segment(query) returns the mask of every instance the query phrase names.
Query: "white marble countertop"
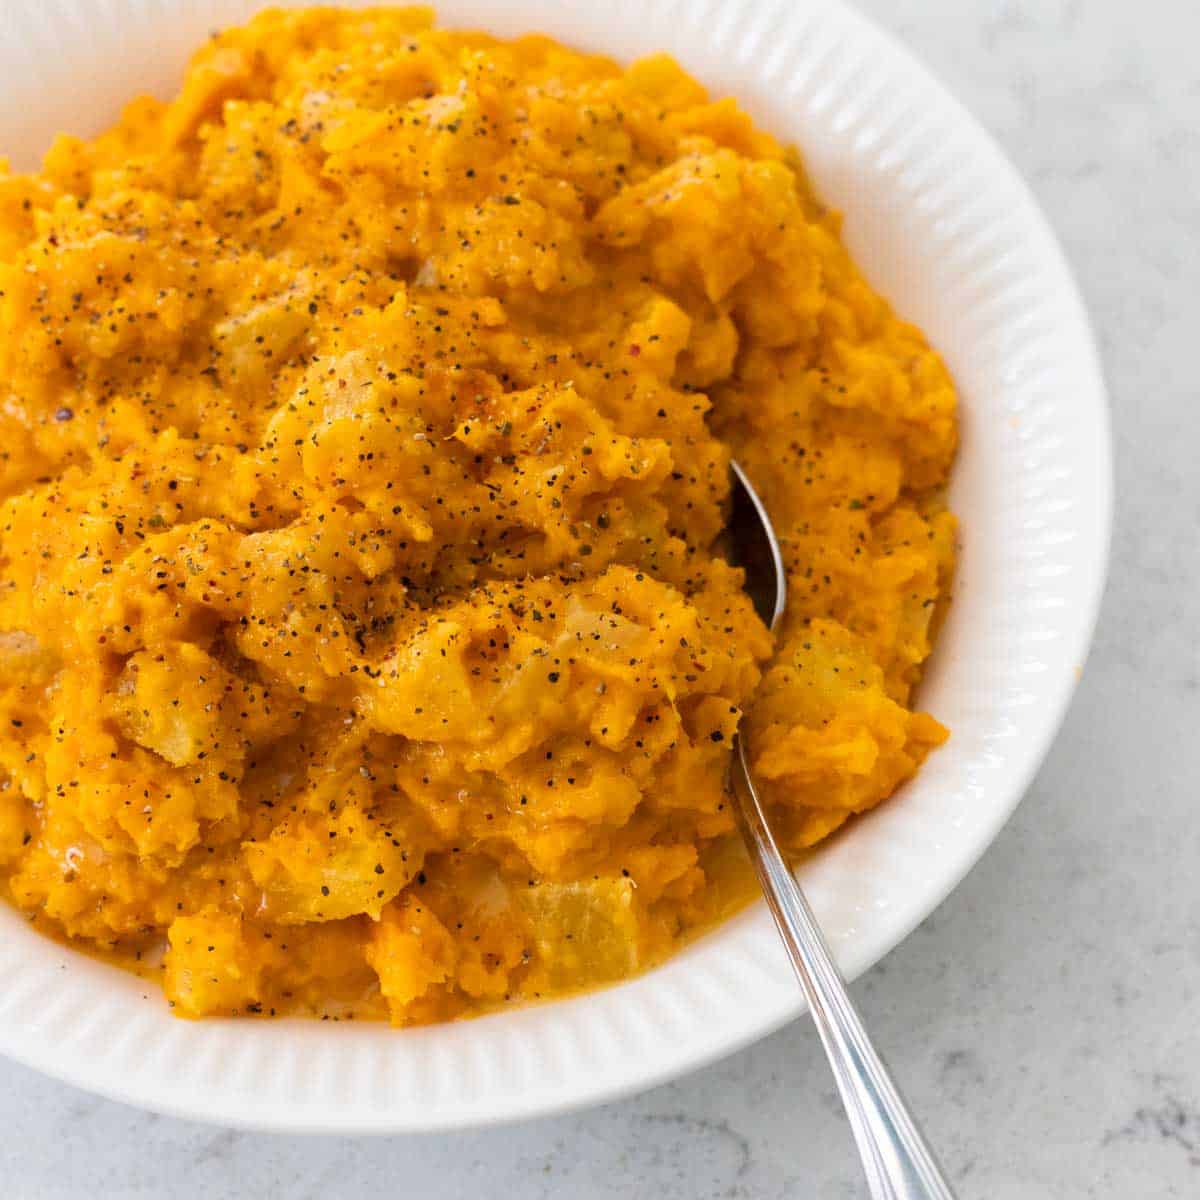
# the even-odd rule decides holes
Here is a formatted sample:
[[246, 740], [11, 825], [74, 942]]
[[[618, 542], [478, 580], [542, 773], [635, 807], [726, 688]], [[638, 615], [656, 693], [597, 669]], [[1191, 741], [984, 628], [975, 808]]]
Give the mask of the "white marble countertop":
[[[1195, 789], [1200, 773], [1200, 384], [1192, 354], [1200, 338], [1200, 79], [1195, 51], [1200, 9], [1180, 0], [858, 0], [918, 52], [997, 136], [1030, 181], [1066, 245], [1099, 330], [1115, 411], [1118, 502], [1112, 573], [1094, 653], [1062, 734], [1020, 811], [980, 865], [920, 930], [854, 987], [866, 1016], [967, 1200], [1197, 1197], [1200, 1191], [1200, 818]], [[485, 1133], [364, 1141], [232, 1133], [139, 1113], [0, 1062], [0, 1176], [13, 1199], [226, 1197], [506, 1197], [510, 1200], [619, 1197], [845, 1200], [864, 1196], [853, 1150], [812, 1026], [805, 1020], [721, 1064], [617, 1106]]]

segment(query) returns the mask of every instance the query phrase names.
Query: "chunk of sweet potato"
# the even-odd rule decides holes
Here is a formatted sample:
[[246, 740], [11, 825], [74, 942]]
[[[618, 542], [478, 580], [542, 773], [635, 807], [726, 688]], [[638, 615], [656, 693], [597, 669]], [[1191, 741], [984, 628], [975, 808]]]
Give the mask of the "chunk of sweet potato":
[[244, 850], [253, 879], [263, 889], [266, 908], [271, 918], [284, 924], [335, 920], [363, 913], [375, 918], [420, 869], [423, 854], [398, 832], [372, 819], [358, 807], [350, 804], [334, 815], [298, 815], [279, 825], [266, 841], [246, 843]]
[[451, 977], [458, 955], [454, 941], [447, 929], [427, 905], [412, 897], [406, 897], [387, 908], [374, 930], [366, 951], [367, 960], [379, 976], [380, 986], [395, 1019], [401, 1020], [408, 1005]]

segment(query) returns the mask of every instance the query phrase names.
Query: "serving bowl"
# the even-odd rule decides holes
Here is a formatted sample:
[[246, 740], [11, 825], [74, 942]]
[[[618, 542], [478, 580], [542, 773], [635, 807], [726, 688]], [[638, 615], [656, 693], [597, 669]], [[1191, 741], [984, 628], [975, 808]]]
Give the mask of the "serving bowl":
[[[802, 881], [847, 975], [858, 975], [904, 938], [959, 882], [1010, 816], [1054, 736], [1083, 665], [1103, 583], [1111, 510], [1110, 442], [1104, 387], [1086, 315], [1062, 254], [1026, 188], [988, 136], [900, 47], [836, 0], [589, 0], [445, 0], [439, 20], [509, 35], [535, 30], [624, 60], [666, 49], [716, 94], [733, 94], [765, 128], [799, 145], [821, 196], [846, 214], [846, 240], [873, 283], [941, 349], [961, 389], [963, 443], [950, 498], [962, 521], [962, 557], [952, 606], [918, 700], [952, 728], [952, 738], [893, 800], [857, 821], [802, 864]], [[799, 993], [766, 911], [759, 904], [696, 941], [660, 968], [620, 985], [561, 1001], [447, 1025], [397, 1031], [385, 1025], [288, 1020], [187, 1022], [171, 1016], [157, 988], [35, 934], [14, 910], [0, 906], [0, 1052], [79, 1086], [152, 1109], [232, 1125], [297, 1131], [388, 1132], [454, 1128], [544, 1114], [627, 1094], [685, 1072], [765, 1035], [802, 1011]], [[0, 148], [20, 167], [33, 166], [56, 130], [93, 134], [137, 91], [171, 94], [190, 50], [214, 27], [243, 19], [259, 6], [250, 0], [10, 0], [0, 35]]]

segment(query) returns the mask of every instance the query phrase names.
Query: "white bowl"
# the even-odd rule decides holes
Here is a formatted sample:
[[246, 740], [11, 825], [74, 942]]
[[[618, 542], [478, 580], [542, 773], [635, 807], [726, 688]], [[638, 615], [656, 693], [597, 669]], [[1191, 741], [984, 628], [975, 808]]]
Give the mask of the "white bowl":
[[[872, 279], [942, 350], [961, 388], [963, 443], [952, 492], [964, 543], [955, 601], [919, 699], [954, 731], [909, 787], [805, 862], [801, 877], [847, 975], [857, 976], [905, 937], [959, 882], [1011, 814], [1050, 744], [1080, 673], [1102, 589], [1111, 509], [1110, 441], [1103, 382], [1085, 312], [1062, 254], [1030, 195], [990, 138], [898, 45], [834, 0], [443, 0], [440, 21], [511, 34], [534, 30], [624, 59], [665, 48], [718, 94], [733, 94], [768, 128], [799, 145], [823, 197], [845, 211], [847, 240]], [[766, 912], [759, 904], [643, 977], [581, 997], [450, 1025], [401, 1031], [383, 1025], [174, 1019], [155, 988], [34, 934], [15, 912], [0, 906], [0, 1051], [65, 1081], [151, 1109], [233, 1125], [300, 1131], [372, 1132], [444, 1129], [528, 1117], [622, 1096], [697, 1067], [770, 1032], [802, 1011], [801, 999]], [[93, 133], [138, 89], [170, 94], [189, 50], [213, 28], [247, 16], [253, 0], [8, 0], [0, 33], [0, 146], [18, 165], [31, 166], [56, 130]]]

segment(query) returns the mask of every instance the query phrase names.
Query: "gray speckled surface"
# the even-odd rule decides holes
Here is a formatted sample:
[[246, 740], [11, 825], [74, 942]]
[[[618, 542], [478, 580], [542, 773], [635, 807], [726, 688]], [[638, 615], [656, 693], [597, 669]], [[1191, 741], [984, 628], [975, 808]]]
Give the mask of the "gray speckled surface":
[[[1195, 60], [1200, 11], [1185, 0], [864, 0], [864, 8], [910, 43], [997, 136], [1027, 176], [1063, 239], [1098, 326], [1115, 408], [1119, 500], [1113, 567], [1094, 656], [1060, 739], [1018, 814], [978, 868], [928, 922], [854, 988], [866, 1015], [967, 1200], [1194, 1197], [1200, 1194], [1200, 818], [1197, 814], [1200, 704], [1200, 389], [1194, 355], [1200, 332], [1200, 75]], [[714, 1067], [621, 1105], [524, 1126], [465, 1135], [367, 1141], [288, 1138], [226, 1132], [144, 1114], [93, 1098], [9, 1064], [0, 1064], [0, 1175], [14, 1200], [72, 1197], [477, 1197], [737, 1197], [847, 1200], [864, 1196], [851, 1144], [811, 1026], [805, 1021]]]

